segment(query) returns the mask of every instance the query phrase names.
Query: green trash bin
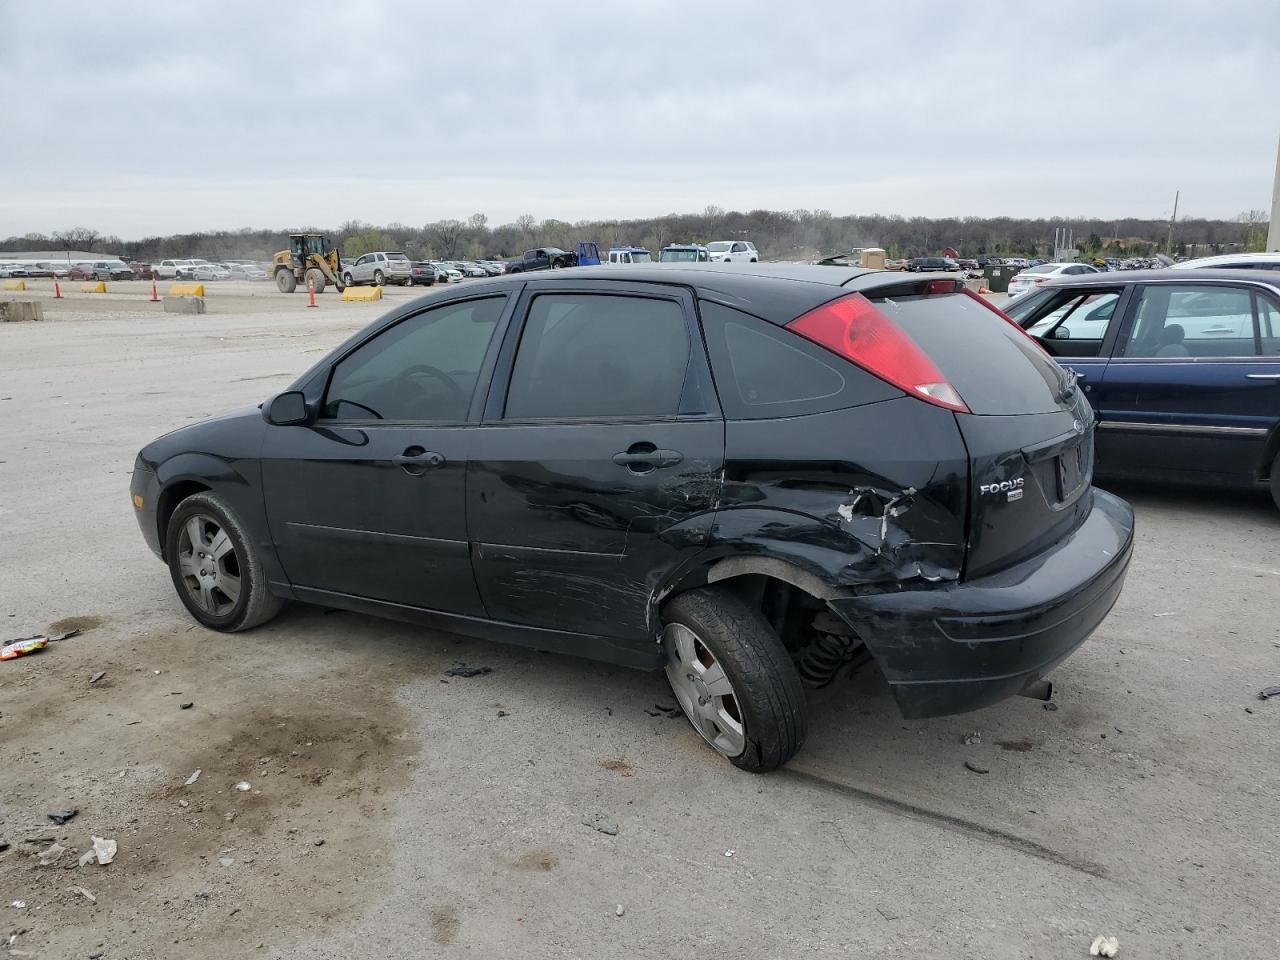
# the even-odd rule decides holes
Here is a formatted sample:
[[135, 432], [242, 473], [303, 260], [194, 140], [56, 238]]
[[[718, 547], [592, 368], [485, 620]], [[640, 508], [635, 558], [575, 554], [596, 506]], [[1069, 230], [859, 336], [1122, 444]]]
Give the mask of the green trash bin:
[[988, 263], [984, 269], [985, 285], [990, 292], [997, 293], [1007, 293], [1010, 281], [1014, 275], [1018, 272], [1018, 268], [1002, 264]]

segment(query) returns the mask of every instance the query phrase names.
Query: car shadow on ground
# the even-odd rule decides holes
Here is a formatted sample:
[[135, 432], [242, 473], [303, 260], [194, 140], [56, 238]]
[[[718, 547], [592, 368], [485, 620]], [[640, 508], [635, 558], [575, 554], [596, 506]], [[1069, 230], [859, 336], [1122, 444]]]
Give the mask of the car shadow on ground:
[[1189, 485], [1165, 486], [1127, 480], [1101, 480], [1095, 485], [1130, 502], [1137, 510], [1152, 509], [1170, 513], [1185, 512], [1201, 516], [1219, 516], [1223, 518], [1265, 522], [1280, 526], [1280, 510], [1265, 489], [1225, 489], [1221, 487]]

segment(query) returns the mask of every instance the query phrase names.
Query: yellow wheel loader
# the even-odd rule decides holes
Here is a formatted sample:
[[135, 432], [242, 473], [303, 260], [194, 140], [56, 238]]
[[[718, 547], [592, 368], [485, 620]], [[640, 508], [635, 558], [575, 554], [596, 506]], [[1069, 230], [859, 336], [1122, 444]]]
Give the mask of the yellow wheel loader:
[[339, 251], [336, 247], [328, 249], [327, 239], [322, 234], [295, 234], [290, 236], [290, 249], [275, 253], [273, 272], [276, 285], [280, 292], [292, 293], [299, 287], [306, 291], [308, 281], [313, 282], [316, 294], [322, 293], [327, 284], [332, 284], [340, 292], [345, 288], [341, 278], [341, 267]]

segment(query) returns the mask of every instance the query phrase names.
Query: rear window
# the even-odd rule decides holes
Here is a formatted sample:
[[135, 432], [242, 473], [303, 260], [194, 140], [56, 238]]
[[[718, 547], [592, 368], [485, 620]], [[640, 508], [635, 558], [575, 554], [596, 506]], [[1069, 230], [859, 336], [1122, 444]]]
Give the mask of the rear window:
[[1058, 269], [1056, 265], [1045, 264], [1043, 265], [1031, 267], [1023, 271], [1024, 273], [1033, 274], [1047, 274], [1052, 273], [1057, 269]]
[[386, 255], [389, 261], [405, 261], [409, 258], [402, 253], [390, 253]]
[[974, 415], [1000, 415], [1055, 412], [1064, 408], [1056, 398], [1065, 377], [1055, 362], [1031, 339], [971, 297], [955, 295], [872, 300], [924, 350], [959, 393]]
[[900, 397], [903, 393], [873, 375], [793, 333], [739, 311], [703, 300], [699, 306], [717, 389], [726, 418], [736, 420], [790, 417], [825, 412]]

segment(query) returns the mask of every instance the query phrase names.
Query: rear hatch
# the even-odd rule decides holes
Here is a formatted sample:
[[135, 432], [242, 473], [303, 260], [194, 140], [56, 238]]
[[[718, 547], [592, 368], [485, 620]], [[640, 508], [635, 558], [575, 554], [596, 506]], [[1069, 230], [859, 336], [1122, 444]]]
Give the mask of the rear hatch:
[[960, 292], [922, 297], [919, 285], [904, 284], [896, 290], [866, 290], [865, 295], [923, 349], [959, 395], [970, 412], [955, 414], [970, 459], [966, 578], [989, 573], [1041, 552], [1083, 521], [1089, 509], [1093, 459], [1093, 415], [1070, 374], [1051, 359], [1032, 339], [980, 298]]

